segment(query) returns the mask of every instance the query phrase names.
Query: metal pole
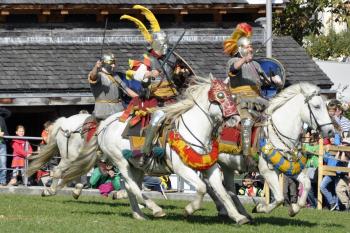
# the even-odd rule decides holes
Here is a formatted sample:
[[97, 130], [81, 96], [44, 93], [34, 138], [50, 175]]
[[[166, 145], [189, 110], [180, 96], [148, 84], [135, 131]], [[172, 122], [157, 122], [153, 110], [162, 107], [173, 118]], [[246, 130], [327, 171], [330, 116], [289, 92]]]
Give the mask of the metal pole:
[[24, 137], [16, 136], [3, 136], [3, 138], [8, 139], [17, 139], [32, 140], [41, 140], [44, 138], [40, 137], [32, 137], [22, 136]]
[[[266, 0], [266, 38], [271, 38], [272, 36], [272, 0]], [[269, 39], [266, 44], [266, 56], [267, 58], [271, 58], [272, 56], [272, 41], [273, 40]]]

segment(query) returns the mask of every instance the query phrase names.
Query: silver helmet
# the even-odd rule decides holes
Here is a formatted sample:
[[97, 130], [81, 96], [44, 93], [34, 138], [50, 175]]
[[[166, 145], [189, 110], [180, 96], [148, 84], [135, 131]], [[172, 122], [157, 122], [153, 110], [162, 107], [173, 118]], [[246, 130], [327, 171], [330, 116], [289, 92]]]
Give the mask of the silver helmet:
[[247, 46], [252, 44], [252, 42], [249, 38], [245, 37], [241, 37], [237, 42], [238, 52], [242, 57], [245, 57], [248, 53], [248, 51], [246, 47]]
[[157, 53], [160, 55], [165, 55], [167, 52], [169, 46], [168, 45], [168, 39], [167, 34], [163, 31], [158, 32], [152, 33], [153, 40], [151, 44], [151, 48]]
[[104, 54], [103, 55], [101, 60], [102, 62], [102, 66], [105, 70], [107, 73], [112, 74], [114, 73], [114, 71], [116, 63], [116, 59], [113, 53], [106, 53]]

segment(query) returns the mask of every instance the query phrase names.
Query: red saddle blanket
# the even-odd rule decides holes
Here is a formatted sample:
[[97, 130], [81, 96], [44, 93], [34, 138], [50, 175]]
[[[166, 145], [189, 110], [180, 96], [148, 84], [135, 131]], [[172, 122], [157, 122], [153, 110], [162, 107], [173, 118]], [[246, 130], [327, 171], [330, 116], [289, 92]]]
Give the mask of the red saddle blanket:
[[[229, 144], [240, 145], [241, 143], [241, 132], [240, 128], [236, 127], [227, 127], [225, 126], [220, 134], [219, 139], [220, 143]], [[255, 141], [254, 139], [256, 138], [258, 130], [258, 127], [253, 127], [252, 132], [251, 139], [251, 143], [253, 147]]]

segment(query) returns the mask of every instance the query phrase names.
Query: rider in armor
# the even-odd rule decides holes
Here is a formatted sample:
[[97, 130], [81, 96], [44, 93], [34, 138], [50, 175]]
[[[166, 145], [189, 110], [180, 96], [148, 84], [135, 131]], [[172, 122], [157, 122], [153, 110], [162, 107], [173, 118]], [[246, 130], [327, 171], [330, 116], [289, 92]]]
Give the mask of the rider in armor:
[[116, 65], [116, 61], [115, 57], [113, 53], [108, 52], [104, 54], [100, 60], [98, 60], [88, 76], [88, 81], [89, 81], [91, 90], [95, 99], [95, 106], [93, 114], [97, 120], [102, 120], [115, 113], [122, 111], [123, 107], [120, 99], [120, 95], [119, 91], [121, 90], [129, 96], [134, 97], [138, 96], [135, 92], [128, 88], [122, 80], [117, 72], [115, 72]]
[[261, 67], [259, 63], [253, 60], [254, 52], [251, 39], [250, 39], [252, 32], [252, 27], [246, 23], [239, 23], [231, 36], [231, 37], [224, 41], [224, 52], [232, 58], [228, 61], [226, 69], [231, 89], [232, 94], [236, 96], [238, 103], [237, 107], [241, 118], [242, 131], [242, 139], [243, 155], [250, 155], [251, 133], [254, 122], [252, 115], [255, 115], [265, 109], [268, 105], [268, 101], [260, 96], [260, 88], [265, 83], [277, 85], [283, 85], [281, 78], [277, 75], [270, 77], [267, 76]]
[[[128, 77], [141, 82], [147, 91], [142, 94], [144, 98], [146, 94], [146, 99], [153, 97], [161, 100], [161, 104], [172, 99], [175, 99], [178, 94], [178, 90], [182, 88], [186, 85], [184, 79], [190, 75], [190, 73], [187, 69], [177, 66], [177, 58], [173, 53], [168, 56], [170, 49], [167, 34], [161, 30], [158, 22], [153, 13], [148, 9], [140, 5], [136, 5], [132, 8], [141, 10], [141, 12], [146, 18], [150, 22], [152, 33], [150, 33], [141, 21], [129, 15], [123, 15], [120, 19], [126, 19], [135, 23], [150, 46], [147, 52], [143, 56], [143, 61], [129, 60], [130, 69], [126, 72]], [[145, 142], [141, 151], [145, 155], [151, 155], [153, 145], [153, 141], [164, 119], [164, 112], [160, 110], [156, 110], [152, 115], [151, 119], [147, 128]]]

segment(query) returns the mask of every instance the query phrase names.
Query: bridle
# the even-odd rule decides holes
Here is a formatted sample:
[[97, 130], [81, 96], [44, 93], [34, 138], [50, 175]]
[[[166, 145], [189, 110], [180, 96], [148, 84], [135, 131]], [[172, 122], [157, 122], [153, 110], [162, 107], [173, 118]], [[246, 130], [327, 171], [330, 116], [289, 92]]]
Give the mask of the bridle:
[[[272, 128], [277, 137], [282, 143], [285, 147], [286, 147], [291, 151], [293, 151], [297, 146], [299, 142], [301, 135], [299, 135], [297, 139], [292, 138], [287, 136], [278, 130], [272, 119], [272, 114], [279, 108], [275, 108], [274, 111], [269, 114], [268, 121], [270, 121]], [[310, 103], [311, 99], [316, 96], [320, 96], [320, 94], [319, 93], [315, 91], [315, 92], [308, 96], [303, 95], [305, 99], [304, 103], [305, 102], [306, 103], [309, 110], [310, 116], [310, 123], [312, 124], [313, 120], [316, 123], [317, 129], [318, 130], [320, 131], [322, 127], [333, 124], [332, 122], [321, 124], [320, 125], [316, 118], [311, 108]], [[287, 139], [293, 142], [293, 147], [290, 147], [283, 138]]]
[[319, 124], [319, 123], [316, 118], [310, 106], [310, 103], [309, 103], [311, 99], [315, 96], [319, 96], [321, 95], [317, 92], [315, 92], [309, 96], [305, 97], [305, 103], [307, 104], [310, 114], [310, 121], [312, 125], [312, 121], [313, 119], [316, 124], [317, 128], [317, 130], [319, 130], [320, 131], [323, 126], [332, 125], [333, 123], [331, 122], [323, 124]]
[[[205, 153], [209, 153], [210, 152], [210, 148], [211, 142], [207, 145], [203, 145], [205, 144], [199, 139], [194, 134], [189, 128], [185, 122], [182, 115], [181, 113], [180, 117], [181, 121], [186, 129], [197, 142], [201, 145], [197, 145], [193, 143], [186, 141], [188, 140], [183, 139], [186, 143], [192, 146], [202, 149]], [[216, 121], [214, 122], [211, 116], [196, 102], [194, 98], [192, 99], [194, 103], [207, 118], [212, 128], [212, 136], [218, 128], [219, 124], [220, 126], [219, 122]], [[211, 105], [216, 103], [216, 101], [210, 101], [209, 107], [208, 108], [208, 112], [211, 106]], [[217, 104], [219, 107], [221, 111], [222, 116], [223, 116], [223, 112], [222, 108], [220, 104]], [[177, 124], [177, 131], [179, 127]]]

